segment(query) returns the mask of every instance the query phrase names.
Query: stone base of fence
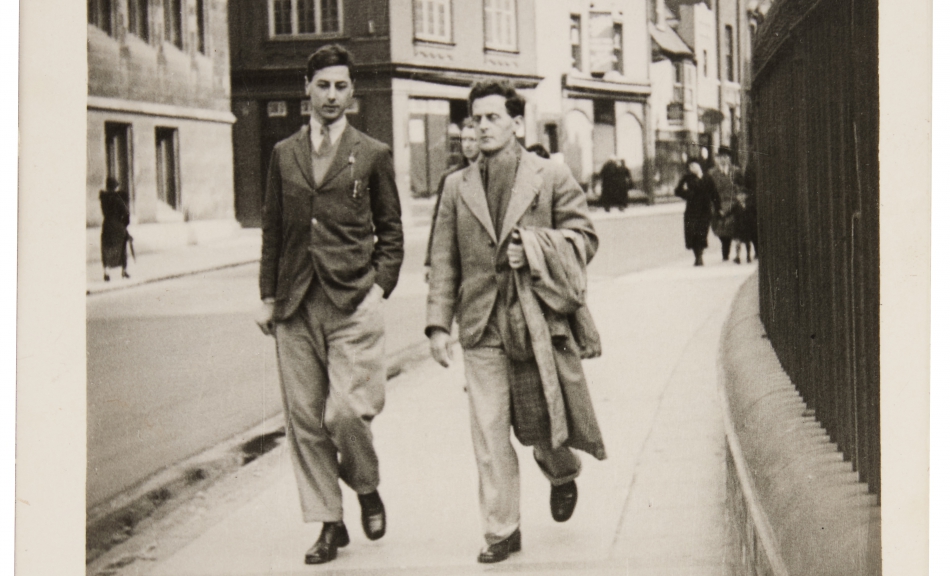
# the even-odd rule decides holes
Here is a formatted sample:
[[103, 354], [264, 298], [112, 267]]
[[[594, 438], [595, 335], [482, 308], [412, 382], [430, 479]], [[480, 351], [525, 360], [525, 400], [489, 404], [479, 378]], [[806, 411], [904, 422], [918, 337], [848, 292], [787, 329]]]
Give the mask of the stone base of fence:
[[881, 574], [881, 511], [878, 499], [858, 477], [808, 409], [778, 361], [759, 318], [758, 275], [753, 275], [739, 290], [723, 330], [720, 357], [720, 389], [727, 440], [727, 473], [728, 505], [733, 533], [735, 565], [741, 575], [867, 576]]

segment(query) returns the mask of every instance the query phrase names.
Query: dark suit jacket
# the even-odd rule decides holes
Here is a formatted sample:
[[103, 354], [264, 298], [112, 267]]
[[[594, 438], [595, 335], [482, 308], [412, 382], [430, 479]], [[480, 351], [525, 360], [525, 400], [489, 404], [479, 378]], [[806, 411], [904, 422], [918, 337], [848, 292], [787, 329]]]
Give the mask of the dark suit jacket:
[[457, 313], [460, 328], [459, 339], [463, 348], [475, 347], [483, 334], [499, 291], [510, 268], [507, 261], [507, 246], [515, 226], [577, 230], [586, 238], [587, 261], [593, 257], [598, 245], [597, 237], [588, 216], [584, 193], [572, 176], [568, 167], [523, 151], [500, 233], [495, 232], [477, 163], [450, 175], [446, 181], [436, 222], [432, 245], [430, 284], [427, 306], [427, 334], [436, 329], [449, 330]]
[[353, 312], [374, 283], [382, 287], [387, 298], [395, 287], [403, 257], [403, 240], [400, 203], [395, 182], [391, 150], [385, 145], [348, 125], [340, 138], [336, 154], [320, 186], [315, 186], [312, 175], [310, 130], [307, 124], [301, 130], [276, 145], [271, 156], [262, 215], [262, 256], [260, 270], [260, 293], [262, 298], [275, 297], [275, 320], [286, 320], [297, 309], [315, 275], [333, 304], [345, 312]]

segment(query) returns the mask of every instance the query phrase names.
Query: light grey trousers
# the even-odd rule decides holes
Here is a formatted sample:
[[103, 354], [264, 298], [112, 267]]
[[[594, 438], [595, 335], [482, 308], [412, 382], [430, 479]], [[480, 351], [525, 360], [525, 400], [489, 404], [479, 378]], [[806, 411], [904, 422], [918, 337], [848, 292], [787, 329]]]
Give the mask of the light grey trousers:
[[364, 301], [353, 314], [346, 314], [337, 309], [318, 286], [312, 286], [300, 307], [291, 318], [276, 325], [278, 363], [286, 420], [287, 436], [305, 522], [331, 522], [343, 519], [341, 479], [360, 495], [376, 490], [379, 483], [378, 459], [372, 442], [371, 421], [383, 408], [386, 376], [384, 357], [384, 325], [381, 302]]
[[[479, 479], [479, 504], [486, 541], [490, 544], [500, 542], [509, 536], [520, 526], [520, 493], [519, 470], [517, 455], [511, 442], [510, 397], [508, 377], [508, 360], [502, 348], [493, 347], [478, 347], [464, 350], [463, 355], [469, 400], [472, 437]], [[561, 485], [575, 479], [580, 474], [581, 462], [575, 453], [565, 446], [554, 450], [549, 446], [535, 446], [534, 457], [545, 477], [554, 485]]]

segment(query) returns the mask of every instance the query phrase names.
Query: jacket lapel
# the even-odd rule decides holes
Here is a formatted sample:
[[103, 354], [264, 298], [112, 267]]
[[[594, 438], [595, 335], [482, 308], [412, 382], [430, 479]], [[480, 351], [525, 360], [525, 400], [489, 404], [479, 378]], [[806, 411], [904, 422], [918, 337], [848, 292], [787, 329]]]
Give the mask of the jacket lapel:
[[536, 200], [540, 192], [541, 182], [541, 165], [534, 160], [534, 155], [522, 149], [519, 165], [510, 199], [504, 217], [498, 244], [499, 248], [511, 233], [517, 223], [525, 212]]
[[497, 238], [490, 214], [477, 163], [469, 166], [465, 170], [461, 187], [460, 194], [463, 201], [476, 218], [482, 225], [491, 237], [497, 244]]
[[348, 124], [347, 125], [342, 135], [334, 157], [318, 189], [324, 188], [344, 169], [349, 165], [349, 158], [356, 155], [356, 147], [360, 144], [360, 140], [354, 128]]
[[305, 125], [296, 135], [292, 145], [294, 158], [297, 163], [303, 177], [312, 191], [316, 188], [313, 177], [311, 158], [311, 153], [312, 147], [310, 141], [310, 132], [309, 125]]

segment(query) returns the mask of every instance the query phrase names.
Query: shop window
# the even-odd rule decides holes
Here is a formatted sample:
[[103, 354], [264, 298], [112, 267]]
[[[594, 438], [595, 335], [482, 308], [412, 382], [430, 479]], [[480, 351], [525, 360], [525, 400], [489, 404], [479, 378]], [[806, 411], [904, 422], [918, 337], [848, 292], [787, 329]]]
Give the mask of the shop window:
[[452, 8], [450, 0], [414, 0], [414, 36], [418, 40], [448, 43], [452, 42]]
[[515, 0], [484, 0], [484, 26], [485, 48], [506, 51], [517, 51], [517, 25]]
[[105, 122], [106, 169], [107, 177], [115, 179], [119, 184], [120, 190], [127, 191], [134, 205], [134, 195], [131, 187], [132, 157], [131, 142], [131, 125], [123, 123]]
[[115, 15], [114, 6], [112, 0], [88, 0], [87, 5], [87, 13], [88, 23], [94, 25], [110, 35], [114, 35], [115, 29], [114, 23], [115, 21]]
[[149, 31], [149, 21], [148, 0], [128, 0], [127, 5], [129, 28], [129, 32], [147, 42], [150, 36]]
[[172, 209], [179, 210], [181, 206], [179, 169], [178, 132], [175, 128], [160, 128], [155, 128], [156, 160], [157, 188], [157, 198]]
[[270, 37], [293, 36], [339, 35], [342, 30], [342, 0], [268, 0], [270, 23]]
[[164, 40], [180, 48], [183, 48], [183, 31], [182, 0], [163, 0], [164, 22]]

